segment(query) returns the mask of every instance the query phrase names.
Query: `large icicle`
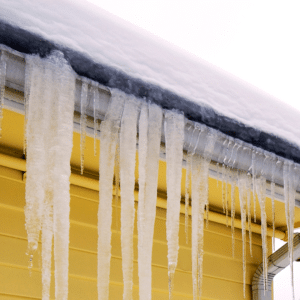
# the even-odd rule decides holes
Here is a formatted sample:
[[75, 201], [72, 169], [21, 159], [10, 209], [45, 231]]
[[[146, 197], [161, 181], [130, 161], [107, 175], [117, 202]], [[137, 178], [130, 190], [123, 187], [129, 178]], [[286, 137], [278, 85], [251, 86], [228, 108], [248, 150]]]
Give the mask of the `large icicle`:
[[99, 123], [98, 108], [100, 100], [98, 85], [93, 89], [93, 109], [94, 127], [94, 156], [98, 155], [97, 154], [97, 143], [98, 135]]
[[31, 75], [32, 66], [29, 62], [28, 64], [26, 59], [25, 77], [24, 92], [24, 129], [23, 148], [23, 152], [24, 156], [26, 154], [27, 144], [27, 128], [29, 105], [29, 100], [31, 84]]
[[235, 171], [231, 170], [231, 226], [232, 244], [232, 257], [236, 256], [235, 255], [235, 195], [236, 179], [236, 175]]
[[27, 153], [26, 192], [25, 196], [26, 200], [25, 211], [25, 224], [27, 232], [28, 242], [28, 248], [27, 252], [31, 260], [33, 254], [38, 247], [39, 236], [41, 228], [41, 222], [43, 215], [45, 191], [46, 159], [46, 143], [45, 138], [48, 132], [46, 130], [49, 123], [43, 121], [46, 114], [44, 108], [43, 87], [44, 67], [42, 62], [38, 57], [26, 56], [26, 68], [32, 68], [31, 76], [30, 80], [31, 84], [31, 91], [29, 99], [30, 104], [28, 108], [27, 137]]
[[267, 237], [267, 224], [266, 207], [265, 209], [266, 201], [266, 179], [262, 176], [260, 176], [256, 181], [256, 185], [257, 193], [261, 211], [261, 235], [262, 239], [263, 257], [263, 268], [264, 286], [265, 291], [267, 287], [268, 273], [268, 258]]
[[[186, 168], [185, 187], [185, 230], [186, 244], [188, 244], [189, 238], [188, 233], [189, 235], [189, 229], [188, 231], [189, 223], [189, 211], [190, 191], [190, 186], [191, 166], [191, 160], [192, 156], [191, 149], [191, 142], [193, 138], [194, 130], [195, 132], [196, 128], [194, 128], [192, 133], [191, 133], [189, 141], [186, 146], [187, 150], [186, 159]], [[191, 125], [187, 131], [191, 131], [192, 127]]]
[[[59, 57], [54, 57], [53, 62], [53, 73], [55, 77], [54, 84], [57, 88], [53, 94], [55, 104], [53, 113], [56, 117], [56, 121], [51, 130], [55, 130], [55, 137], [52, 142], [50, 149], [53, 153], [54, 162], [51, 174], [53, 182], [53, 221], [54, 243], [55, 271], [55, 293], [56, 299], [67, 300], [68, 296], [69, 237], [69, 229], [70, 225], [69, 221], [70, 207], [70, 186], [69, 179], [71, 172], [70, 163], [73, 141], [73, 124], [75, 83], [75, 75], [70, 66], [67, 65], [65, 60], [63, 60]], [[57, 66], [59, 66], [59, 72], [57, 72]]]
[[180, 211], [181, 189], [182, 165], [184, 133], [184, 116], [173, 111], [167, 111], [165, 114], [165, 121], [164, 126], [165, 131], [166, 149], [167, 175], [167, 218], [166, 222], [168, 249], [168, 265], [169, 287], [169, 298], [172, 299], [173, 284], [174, 280], [174, 275], [177, 264], [179, 244], [178, 243], [179, 223]]
[[[203, 231], [204, 213], [204, 203], [201, 203], [201, 192], [203, 192], [200, 187], [201, 183], [201, 179], [207, 180], [205, 178], [200, 176], [206, 174], [202, 174], [201, 165], [201, 159], [199, 155], [194, 155], [192, 159], [192, 271], [193, 293], [193, 299], [195, 300], [199, 299], [199, 292], [201, 291], [201, 287], [199, 287], [198, 276], [198, 272], [203, 268], [198, 264], [202, 262], [198, 258], [198, 254], [202, 255], [201, 250], [199, 248], [199, 246], [203, 245], [203, 235], [199, 234]], [[198, 266], [200, 267], [198, 270]]]
[[297, 178], [294, 173], [295, 173], [294, 167], [291, 161], [284, 160], [283, 170], [284, 188], [285, 208], [286, 220], [288, 231], [288, 238], [289, 256], [291, 271], [291, 279], [293, 295], [293, 299], [295, 299], [294, 290], [294, 281], [293, 262], [294, 258], [293, 251], [294, 224], [295, 195], [297, 183]]
[[67, 64], [60, 52], [54, 52], [52, 56], [44, 60], [34, 56], [26, 56], [26, 62], [32, 71], [29, 73], [31, 86], [29, 98], [27, 130], [27, 165], [26, 198], [25, 216], [28, 235], [28, 251], [31, 256], [37, 247], [41, 222], [43, 232], [42, 239], [43, 247], [42, 251], [43, 259], [42, 277], [43, 287], [43, 299], [49, 299], [49, 292], [51, 273], [51, 255], [52, 237], [54, 232], [55, 276], [55, 286], [56, 299], [66, 300], [68, 295], [68, 272], [69, 238], [69, 204], [70, 200], [69, 189], [70, 161], [72, 146], [73, 122], [75, 83], [75, 74]]
[[193, 299], [201, 299], [202, 289], [203, 266], [204, 224], [204, 219], [205, 207], [208, 206], [208, 187], [209, 167], [211, 159], [211, 154], [213, 150], [216, 139], [216, 137], [213, 133], [209, 132], [206, 135], [204, 152], [203, 153], [203, 158], [196, 154], [192, 158], [192, 269], [193, 291]]
[[5, 92], [6, 74], [6, 55], [4, 51], [2, 49], [0, 59], [0, 139], [2, 135], [2, 124], [3, 114], [4, 96]]
[[247, 206], [247, 175], [244, 173], [240, 173], [239, 176], [238, 180], [239, 196], [241, 213], [242, 231], [242, 241], [243, 245], [242, 249], [243, 256], [242, 254], [243, 262], [243, 289], [244, 297], [245, 299], [246, 278], [246, 226]]
[[87, 119], [86, 110], [87, 106], [88, 90], [88, 85], [87, 81], [83, 81], [82, 83], [80, 101], [80, 107], [81, 105], [80, 114], [80, 158], [81, 170], [81, 174], [83, 174], [84, 166], [84, 157], [85, 145], [86, 135]]
[[144, 300], [150, 300], [151, 298], [152, 274], [151, 269], [154, 226], [156, 211], [157, 190], [158, 178], [158, 168], [161, 136], [162, 114], [161, 108], [153, 104], [143, 104], [141, 111], [139, 125], [139, 192], [138, 215], [138, 263], [139, 285], [139, 298]]
[[[45, 197], [43, 205], [42, 232], [42, 296], [43, 300], [49, 300], [50, 298], [51, 268], [52, 249], [53, 237], [53, 188], [54, 190], [53, 181], [53, 170], [55, 158], [55, 154], [53, 150], [54, 149], [52, 143], [56, 136], [57, 129], [56, 125], [57, 122], [56, 115], [52, 114], [55, 111], [56, 101], [46, 101], [44, 103], [43, 109], [50, 112], [46, 113], [43, 119], [44, 123], [48, 125], [45, 132], [47, 138], [45, 142], [45, 151], [47, 151], [46, 169], [45, 176]], [[52, 72], [52, 68], [46, 67], [44, 71], [48, 84], [44, 87], [43, 95], [48, 99], [52, 99], [54, 90], [53, 89], [54, 74]], [[50, 116], [53, 119], [50, 121]]]
[[254, 222], [256, 222], [256, 157], [254, 149], [252, 152], [252, 182], [253, 200], [253, 206], [254, 210], [253, 214], [254, 218]]
[[111, 247], [111, 234], [112, 212], [112, 202], [113, 182], [114, 166], [116, 147], [118, 142], [120, 122], [124, 104], [125, 97], [121, 93], [114, 92], [112, 94], [111, 101], [104, 120], [101, 124], [101, 131], [100, 136], [101, 148], [99, 162], [99, 199], [98, 222], [98, 291], [98, 300], [107, 300], [109, 296], [109, 277], [110, 269]]
[[276, 163], [274, 158], [272, 162], [271, 175], [271, 193], [272, 211], [272, 252], [276, 251], [275, 250], [275, 183], [274, 179], [276, 170], [277, 162]]
[[121, 238], [122, 256], [123, 278], [124, 285], [123, 300], [132, 300], [133, 274], [133, 234], [135, 213], [134, 204], [135, 172], [136, 143], [137, 127], [137, 121], [139, 110], [139, 102], [134, 98], [128, 98], [125, 103], [121, 124], [120, 139], [120, 168], [121, 190]]
[[251, 226], [252, 222], [251, 215], [251, 176], [248, 172], [247, 174], [247, 179], [246, 183], [247, 193], [247, 214], [248, 224], [249, 240], [249, 244], [250, 254], [252, 257], [252, 230]]

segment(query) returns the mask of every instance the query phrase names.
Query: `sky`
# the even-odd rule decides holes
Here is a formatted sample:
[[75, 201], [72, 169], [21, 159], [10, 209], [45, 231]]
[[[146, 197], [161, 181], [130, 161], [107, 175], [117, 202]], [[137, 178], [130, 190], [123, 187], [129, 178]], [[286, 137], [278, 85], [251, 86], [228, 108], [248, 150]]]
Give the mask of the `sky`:
[[279, 99], [300, 110], [300, 45], [298, 39], [300, 24], [299, 11], [300, 5], [299, 1], [287, 0], [283, 1], [255, 0], [248, 1], [244, 0], [201, 0], [187, 0], [183, 1], [169, 0], [89, 0], [89, 1], [122, 18], [182, 48], [191, 53], [216, 65], [271, 94]]
[[[188, 0], [182, 1], [168, 0], [87, 0], [128, 21], [213, 64], [218, 66], [227, 71], [256, 86], [291, 106], [300, 111], [300, 46], [299, 37], [300, 21], [299, 14], [300, 2], [289, 0], [281, 1], [275, 0], [271, 1], [267, 0], [226, 0]], [[289, 268], [288, 268], [275, 277], [275, 300], [292, 299], [292, 294], [290, 285]], [[294, 263], [296, 287], [300, 279], [300, 263]], [[295, 290], [296, 300], [300, 300], [300, 288]], [[280, 247], [285, 243], [277, 239], [276, 248]]]

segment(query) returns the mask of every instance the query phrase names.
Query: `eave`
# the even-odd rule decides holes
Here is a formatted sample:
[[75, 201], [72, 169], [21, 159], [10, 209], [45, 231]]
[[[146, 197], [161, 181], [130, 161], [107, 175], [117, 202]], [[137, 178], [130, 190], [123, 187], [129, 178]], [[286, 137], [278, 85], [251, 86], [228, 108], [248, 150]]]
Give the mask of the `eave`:
[[[291, 159], [297, 163], [298, 159], [299, 149], [292, 146], [286, 141], [280, 139], [247, 127], [233, 120], [225, 118], [222, 124], [222, 116], [218, 116], [214, 113], [207, 113], [206, 108], [202, 108], [195, 104], [185, 101], [186, 107], [184, 111], [186, 118], [186, 123], [185, 134], [186, 138], [185, 145], [185, 152], [189, 144], [198, 142], [190, 138], [189, 135], [197, 125], [212, 128], [224, 133], [224, 128], [232, 128], [239, 129], [233, 134], [221, 134], [214, 149], [210, 171], [211, 182], [215, 186], [217, 175], [217, 163], [222, 164], [225, 158], [223, 145], [225, 140], [231, 141], [233, 146], [236, 142], [241, 147], [249, 150], [249, 155], [243, 155], [237, 158], [234, 164], [229, 162], [229, 167], [247, 172], [251, 165], [251, 152], [256, 151], [261, 164], [262, 164], [266, 155], [271, 156], [278, 160], [285, 158]], [[124, 92], [134, 95], [138, 97], [143, 97], [160, 105], [166, 109], [174, 109], [181, 110], [184, 108], [176, 106], [176, 95], [168, 97], [170, 92], [145, 84], [133, 78], [131, 85], [127, 87], [117, 82], [104, 82], [106, 85], [101, 84], [97, 75], [103, 71], [104, 75], [112, 71], [119, 73], [121, 80], [126, 75], [108, 67], [98, 66], [90, 60], [88, 60], [80, 54], [68, 49], [53, 45], [44, 40], [40, 40], [39, 46], [23, 52], [33, 54], [38, 54], [44, 57], [56, 48], [63, 52], [75, 71], [79, 74], [76, 86], [75, 117], [75, 130], [79, 131], [80, 97], [81, 80], [89, 81], [89, 85], [97, 85], [101, 94], [101, 102], [99, 106], [99, 114], [103, 119], [109, 103], [110, 95], [110, 89], [117, 87]], [[22, 95], [24, 91], [25, 65], [24, 54], [10, 48], [6, 45], [1, 48], [8, 56], [6, 85], [7, 89], [6, 94], [7, 100], [5, 104], [9, 109], [23, 113], [24, 109]], [[275, 198], [280, 202], [284, 202], [283, 191], [282, 165], [275, 176], [276, 188]], [[212, 195], [211, 208], [214, 212], [222, 215], [221, 211], [220, 200], [223, 195]], [[280, 208], [280, 216], [277, 216], [277, 221], [276, 226], [285, 231], [285, 222], [284, 209]], [[252, 132], [257, 132], [258, 142], [264, 137], [266, 142], [260, 147], [256, 147], [256, 144], [247, 142], [251, 138], [248, 136], [257, 136]], [[275, 152], [281, 152], [280, 147], [275, 151], [271, 151], [269, 146], [274, 144], [278, 141], [286, 150], [282, 156], [278, 156]], [[93, 109], [91, 103], [86, 110], [91, 121], [93, 116]], [[139, 83], [147, 87], [147, 94], [140, 94], [141, 89], [138, 89]], [[92, 69], [85, 67], [84, 63], [77, 63], [80, 58], [89, 65], [94, 64]], [[300, 207], [300, 196], [298, 192], [295, 201], [296, 207]], [[159, 187], [162, 194], [165, 194], [166, 188], [165, 183]], [[296, 223], [300, 221], [300, 212], [296, 208]], [[93, 134], [93, 123], [88, 124], [91, 137]], [[217, 120], [213, 126], [209, 126], [213, 123], [214, 118], [205, 119], [213, 114]], [[90, 168], [90, 172], [94, 177], [97, 172], [97, 169]], [[160, 157], [163, 161], [165, 155], [163, 146]], [[196, 150], [199, 154], [203, 150], [199, 144]], [[265, 176], [269, 181], [271, 178], [271, 174], [266, 172]], [[267, 192], [270, 196], [270, 185], [267, 185]], [[237, 135], [244, 138], [235, 138], [231, 135]], [[285, 234], [278, 233], [283, 239]], [[48, 45], [47, 51], [42, 47]], [[162, 136], [162, 146], [164, 143], [164, 136]], [[88, 78], [80, 76], [85, 74]], [[24, 48], [25, 39], [22, 43]], [[20, 49], [18, 44], [15, 48]], [[237, 207], [237, 214], [240, 212]], [[239, 130], [242, 126], [244, 130]], [[0, 27], [3, 29], [3, 23]], [[173, 99], [171, 101], [164, 99]], [[26, 34], [33, 35], [27, 32]], [[45, 50], [40, 51], [41, 48]], [[250, 133], [248, 134], [246, 128]]]

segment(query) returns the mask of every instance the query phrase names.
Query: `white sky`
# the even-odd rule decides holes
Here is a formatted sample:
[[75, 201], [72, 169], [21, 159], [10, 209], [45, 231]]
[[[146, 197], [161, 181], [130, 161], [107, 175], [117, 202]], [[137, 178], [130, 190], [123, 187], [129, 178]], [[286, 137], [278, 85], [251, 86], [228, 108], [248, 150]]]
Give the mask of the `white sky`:
[[[162, 38], [214, 64], [271, 94], [294, 107], [300, 111], [300, 43], [299, 39], [300, 23], [300, 0], [287, 0], [283, 1], [275, 0], [271, 1], [267, 0], [188, 0], [182, 1], [168, 0], [87, 0], [134, 24], [145, 29]], [[289, 274], [289, 270], [285, 270], [275, 278], [275, 300], [292, 299]], [[300, 263], [295, 263], [295, 281], [297, 286], [300, 279]], [[300, 299], [300, 288], [296, 289], [296, 300]], [[279, 241], [278, 247], [284, 244]]]
[[258, 0], [187, 0], [183, 1], [169, 0], [89, 0], [89, 1], [122, 18], [153, 33], [174, 44], [220, 67], [249, 82], [300, 110], [300, 46], [299, 37], [300, 21], [299, 14], [300, 2], [291, 0], [280, 1]]

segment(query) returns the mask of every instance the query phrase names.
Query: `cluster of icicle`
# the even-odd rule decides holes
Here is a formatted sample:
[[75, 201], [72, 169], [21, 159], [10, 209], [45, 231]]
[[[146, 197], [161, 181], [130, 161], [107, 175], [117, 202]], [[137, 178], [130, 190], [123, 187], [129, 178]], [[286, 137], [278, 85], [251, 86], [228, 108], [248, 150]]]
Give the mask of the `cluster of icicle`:
[[25, 219], [28, 238], [28, 254], [32, 265], [32, 256], [38, 247], [40, 231], [42, 246], [42, 300], [50, 299], [52, 242], [54, 246], [55, 276], [55, 298], [63, 300], [68, 299], [68, 270], [69, 248], [69, 223], [70, 201], [69, 185], [70, 169], [70, 160], [72, 148], [75, 80], [75, 74], [65, 60], [60, 52], [54, 52], [48, 59], [42, 59], [37, 56], [26, 56], [25, 97], [26, 143], [27, 174], [26, 181], [26, 194]]
[[[204, 220], [209, 218], [208, 181], [212, 156], [215, 145], [221, 134], [214, 130], [203, 125], [196, 124], [187, 129], [188, 134], [185, 136], [186, 123], [183, 114], [173, 111], [163, 111], [157, 105], [143, 102], [113, 89], [111, 102], [104, 121], [101, 125], [100, 179], [100, 191], [98, 219], [99, 238], [98, 243], [98, 283], [99, 299], [108, 299], [109, 281], [113, 183], [115, 166], [118, 174], [115, 174], [115, 193], [118, 197], [119, 183], [121, 188], [121, 237], [124, 290], [123, 299], [132, 299], [134, 200], [135, 176], [134, 178], [136, 144], [138, 144], [139, 158], [138, 236], [138, 267], [140, 299], [151, 299], [151, 260], [154, 224], [156, 208], [159, 150], [162, 134], [165, 139], [167, 174], [167, 217], [166, 224], [168, 251], [169, 296], [172, 300], [175, 270], [177, 265], [179, 245], [178, 239], [181, 192], [181, 182], [183, 162], [183, 149], [186, 149], [186, 193], [185, 197], [186, 213], [186, 235], [188, 226], [189, 191], [191, 187], [192, 219], [192, 274], [194, 299], [201, 299], [202, 291], [203, 266]], [[274, 177], [276, 172], [283, 169], [285, 188], [285, 199], [287, 207], [287, 221], [289, 228], [289, 243], [291, 243], [293, 234], [295, 193], [298, 178], [295, 166], [289, 161], [280, 159], [246, 147], [241, 143], [232, 139], [225, 139], [218, 161], [217, 177], [221, 184], [224, 213], [228, 223], [229, 199], [231, 199], [232, 252], [234, 257], [235, 197], [235, 190], [238, 186], [241, 214], [243, 250], [243, 284], [245, 297], [246, 277], [246, 248], [247, 242], [246, 233], [248, 229], [249, 235], [250, 254], [252, 255], [252, 238], [251, 227], [252, 219], [256, 220], [256, 212], [255, 201], [259, 202], [261, 212], [264, 276], [266, 288], [267, 278], [267, 222], [265, 206], [266, 198], [266, 174], [272, 174], [271, 190], [273, 226], [273, 238], [275, 231], [275, 213], [274, 209], [275, 189]], [[248, 172], [236, 170], [236, 161], [248, 151], [252, 151], [252, 159]], [[290, 257], [292, 262], [293, 256], [292, 247], [290, 247]], [[250, 215], [254, 204], [254, 216]], [[229, 187], [231, 187], [231, 196], [229, 196]]]
[[[181, 199], [181, 186], [183, 158], [186, 162], [186, 233], [188, 226], [188, 213], [190, 198], [192, 205], [192, 275], [194, 299], [201, 299], [202, 292], [204, 228], [204, 220], [209, 218], [208, 181], [212, 157], [217, 143], [224, 139], [218, 160], [217, 169], [218, 186], [222, 189], [223, 209], [229, 224], [229, 199], [231, 212], [232, 252], [234, 256], [235, 198], [235, 190], [238, 186], [241, 211], [243, 250], [243, 279], [245, 296], [246, 268], [246, 230], [249, 232], [250, 252], [252, 256], [251, 222], [256, 220], [256, 199], [258, 199], [261, 211], [264, 275], [267, 283], [267, 227], [265, 207], [266, 195], [266, 174], [272, 174], [271, 193], [273, 212], [273, 237], [274, 235], [274, 207], [275, 189], [274, 176], [281, 169], [283, 173], [287, 223], [289, 234], [290, 258], [293, 262], [292, 240], [293, 235], [295, 192], [297, 185], [298, 171], [292, 162], [279, 159], [245, 147], [237, 141], [225, 137], [218, 132], [203, 125], [187, 125], [183, 114], [173, 111], [164, 111], [157, 105], [140, 100], [113, 89], [110, 102], [105, 118], [100, 127], [100, 139], [101, 143], [99, 179], [98, 244], [98, 300], [108, 299], [110, 274], [112, 207], [113, 194], [118, 197], [120, 188], [121, 206], [121, 237], [123, 280], [124, 284], [123, 300], [132, 300], [133, 278], [133, 235], [135, 212], [135, 179], [136, 147], [138, 143], [139, 159], [138, 234], [138, 267], [140, 299], [149, 300], [152, 294], [151, 271], [153, 236], [156, 211], [157, 190], [161, 137], [164, 136], [167, 168], [167, 218], [166, 223], [168, 255], [169, 296], [172, 300], [175, 270], [177, 266], [179, 243], [179, 223]], [[69, 205], [70, 197], [69, 192], [70, 158], [72, 146], [73, 117], [75, 84], [75, 76], [58, 51], [47, 59], [31, 56], [26, 57], [25, 109], [27, 169], [25, 217], [28, 236], [28, 253], [31, 259], [34, 252], [38, 248], [39, 233], [42, 232], [42, 264], [43, 300], [49, 299], [51, 271], [51, 256], [52, 240], [54, 236], [55, 280], [55, 289], [56, 299], [67, 299], [68, 286]], [[81, 171], [83, 173], [85, 140], [87, 121], [86, 109], [90, 91], [88, 81], [83, 81], [81, 87], [80, 123], [81, 127]], [[252, 150], [252, 159], [248, 172], [237, 170], [237, 158]], [[92, 93], [94, 108], [94, 140], [98, 138], [98, 118], [96, 106], [99, 101], [99, 92], [97, 86]], [[253, 204], [254, 216], [250, 216]], [[115, 179], [115, 191], [112, 190]]]

